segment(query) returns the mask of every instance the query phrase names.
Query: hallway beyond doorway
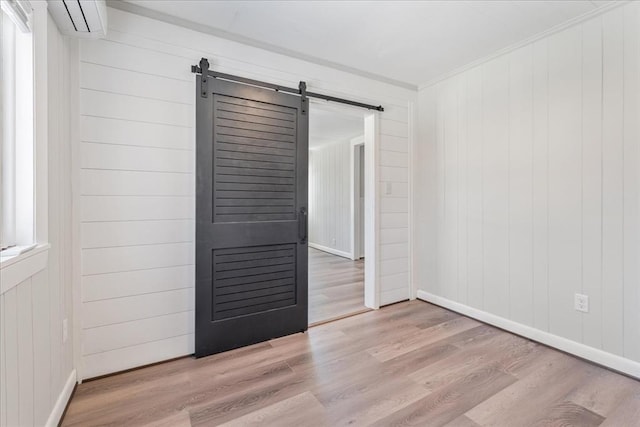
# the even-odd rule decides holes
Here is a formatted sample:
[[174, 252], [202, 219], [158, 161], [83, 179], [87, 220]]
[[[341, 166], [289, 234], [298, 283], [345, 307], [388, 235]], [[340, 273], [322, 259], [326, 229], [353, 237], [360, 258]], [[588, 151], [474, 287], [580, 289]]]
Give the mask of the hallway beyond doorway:
[[366, 310], [364, 303], [364, 259], [354, 261], [309, 247], [309, 325], [325, 321]]

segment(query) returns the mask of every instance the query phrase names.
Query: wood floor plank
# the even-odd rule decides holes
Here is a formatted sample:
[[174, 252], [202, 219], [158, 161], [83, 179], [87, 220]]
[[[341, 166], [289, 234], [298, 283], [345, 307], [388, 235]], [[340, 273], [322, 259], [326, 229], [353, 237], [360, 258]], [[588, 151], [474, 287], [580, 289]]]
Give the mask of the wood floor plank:
[[313, 351], [286, 358], [288, 364], [295, 372], [302, 373], [311, 370], [319, 373], [324, 372], [330, 369], [338, 369], [344, 365], [354, 364], [353, 371], [362, 367], [375, 367], [379, 366], [377, 360], [367, 353], [362, 351], [352, 350], [358, 344], [345, 342], [343, 346], [338, 347], [328, 346], [323, 349], [315, 347]]
[[382, 370], [387, 374], [407, 376], [419, 370], [429, 366], [441, 360], [449, 358], [460, 349], [450, 344], [438, 342], [422, 347], [392, 359], [383, 363]]
[[620, 403], [605, 420], [600, 426], [605, 427], [636, 426], [640, 424], [640, 390], [635, 389], [633, 393], [631, 393], [624, 399]]
[[305, 392], [308, 387], [305, 383], [307, 378], [297, 375], [285, 381], [281, 381], [265, 386], [248, 389], [242, 395], [224, 396], [209, 402], [203, 402], [189, 407], [191, 418], [192, 426], [202, 426], [219, 425], [259, 410], [283, 400], [285, 400]]
[[413, 301], [393, 305], [311, 328], [305, 332], [200, 359], [184, 358], [80, 384], [62, 421], [62, 426], [109, 425], [144, 426], [186, 426], [235, 425], [296, 426], [408, 425], [473, 427], [484, 426], [578, 425], [637, 426], [640, 418], [640, 382], [620, 375], [563, 353], [424, 302]]
[[446, 427], [480, 427], [480, 425], [471, 420], [467, 417], [463, 415], [448, 423], [447, 422]]
[[608, 417], [617, 406], [628, 396], [632, 395], [638, 386], [638, 382], [628, 377], [606, 370], [601, 370], [594, 376], [574, 390], [567, 396], [567, 400], [592, 411], [604, 417]]
[[174, 414], [157, 420], [146, 424], [142, 427], [191, 427], [190, 415], [188, 411], [182, 410]]
[[504, 333], [504, 332], [485, 324], [481, 324], [473, 328], [466, 330], [448, 338], [446, 342], [459, 348], [463, 348], [480, 342], [484, 342], [499, 334]]
[[332, 426], [367, 426], [396, 412], [428, 395], [429, 391], [401, 377], [384, 381], [385, 387], [373, 387], [361, 393], [356, 394], [349, 400], [344, 400], [337, 404], [327, 406], [330, 421]]
[[600, 426], [604, 420], [603, 417], [581, 406], [571, 402], [564, 401], [555, 404], [540, 417], [532, 426], [538, 427], [547, 426], [569, 426], [592, 427]]
[[225, 427], [242, 427], [268, 425], [296, 426], [303, 425], [316, 425], [314, 426], [329, 425], [326, 419], [327, 415], [325, 409], [310, 392], [305, 392], [281, 401], [221, 425]]
[[[503, 360], [513, 357], [514, 338], [520, 338], [507, 334], [495, 335], [494, 339], [487, 342], [487, 351], [478, 351], [476, 347], [471, 347], [460, 351], [448, 357], [419, 370], [410, 375], [409, 378], [422, 385], [429, 390], [434, 390], [458, 380], [466, 376], [472, 372], [485, 366], [491, 364], [499, 365]], [[516, 339], [515, 349], [520, 349], [524, 344], [520, 339]]]
[[531, 374], [498, 393], [487, 399], [466, 413], [470, 419], [483, 426], [501, 426], [508, 425], [521, 426], [530, 425], [539, 419], [541, 413], [545, 412], [557, 402], [564, 401], [564, 397], [575, 387], [595, 372], [595, 366], [556, 351], [554, 360], [543, 363]]
[[493, 366], [489, 366], [480, 369], [446, 386], [439, 388], [424, 398], [384, 418], [373, 425], [380, 426], [442, 426], [454, 420], [481, 402], [517, 381], [516, 377], [506, 374]]
[[[69, 409], [68, 420], [70, 425], [82, 425], [95, 416], [116, 423], [136, 425], [170, 416], [175, 412], [184, 409], [184, 401], [191, 407], [205, 401], [207, 405], [218, 402], [223, 396], [227, 399], [241, 399], [247, 389], [265, 388], [289, 381], [295, 375], [284, 360], [264, 366], [249, 366], [244, 369], [222, 374], [216, 374], [204, 369], [195, 369], [191, 372], [182, 373], [171, 377], [159, 377], [156, 384], [147, 383], [144, 387], [133, 387], [123, 391], [113, 391], [99, 399], [82, 402]], [[109, 406], [103, 403], [109, 401]]]
[[420, 331], [407, 337], [404, 337], [393, 342], [380, 345], [374, 347], [367, 351], [371, 354], [383, 362], [416, 349], [456, 334], [479, 325], [477, 321], [464, 317], [458, 317]]

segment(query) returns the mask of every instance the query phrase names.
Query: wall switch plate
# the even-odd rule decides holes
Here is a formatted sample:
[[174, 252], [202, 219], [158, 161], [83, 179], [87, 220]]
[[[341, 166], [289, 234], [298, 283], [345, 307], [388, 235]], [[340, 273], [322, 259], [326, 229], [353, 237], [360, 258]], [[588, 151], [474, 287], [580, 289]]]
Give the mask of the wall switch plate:
[[68, 338], [68, 321], [67, 319], [63, 319], [62, 324], [62, 337], [63, 343], [67, 343], [66, 342]]
[[588, 295], [578, 294], [576, 292], [574, 302], [574, 306], [575, 310], [587, 313], [589, 310], [589, 299]]
[[386, 182], [385, 185], [385, 195], [391, 195], [392, 193], [392, 183], [390, 182]]

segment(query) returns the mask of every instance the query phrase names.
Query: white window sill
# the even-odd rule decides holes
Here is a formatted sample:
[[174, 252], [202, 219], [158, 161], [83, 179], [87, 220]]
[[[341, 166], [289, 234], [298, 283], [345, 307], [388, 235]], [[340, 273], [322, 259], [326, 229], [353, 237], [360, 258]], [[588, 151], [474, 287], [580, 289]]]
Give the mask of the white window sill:
[[27, 253], [34, 249], [39, 245], [36, 244], [32, 244], [28, 245], [18, 245], [4, 249], [0, 251], [0, 269], [3, 264], [3, 261], [8, 261]]
[[4, 257], [0, 258], [0, 294], [3, 294], [45, 268], [46, 268], [48, 259], [48, 251], [51, 246], [47, 243], [37, 244], [36, 247], [24, 253], [10, 257]]

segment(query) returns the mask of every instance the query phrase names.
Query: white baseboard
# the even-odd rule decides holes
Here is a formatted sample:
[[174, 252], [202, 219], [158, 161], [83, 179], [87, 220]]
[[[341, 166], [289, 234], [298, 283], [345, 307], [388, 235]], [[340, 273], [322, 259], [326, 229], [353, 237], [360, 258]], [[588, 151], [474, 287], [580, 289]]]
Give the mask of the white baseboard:
[[307, 244], [312, 248], [325, 252], [342, 257], [350, 259], [352, 259], [352, 257], [350, 253], [342, 251], [310, 242]]
[[571, 354], [633, 377], [640, 379], [640, 363], [559, 336], [528, 326], [504, 318], [424, 291], [418, 289], [417, 294], [418, 299], [443, 307], [519, 335]]
[[76, 382], [76, 370], [74, 369], [70, 374], [46, 422], [45, 427], [54, 427], [58, 425], [64, 412], [68, 402], [74, 389]]

